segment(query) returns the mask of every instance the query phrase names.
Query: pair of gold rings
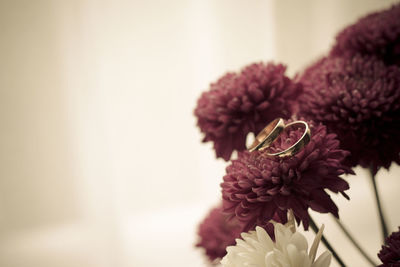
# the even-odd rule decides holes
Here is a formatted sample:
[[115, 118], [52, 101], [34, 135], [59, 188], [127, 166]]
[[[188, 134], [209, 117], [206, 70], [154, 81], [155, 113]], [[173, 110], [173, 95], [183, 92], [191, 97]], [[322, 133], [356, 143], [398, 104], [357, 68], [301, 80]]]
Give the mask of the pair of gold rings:
[[274, 153], [265, 153], [269, 156], [283, 157], [292, 156], [298, 153], [303, 148], [308, 144], [311, 138], [310, 130], [308, 124], [304, 121], [296, 121], [285, 125], [282, 118], [277, 118], [271, 122], [256, 136], [255, 140], [248, 149], [250, 152], [255, 150], [262, 151], [268, 148], [279, 136], [284, 130], [291, 128], [295, 126], [300, 126], [304, 128], [304, 132], [300, 138], [292, 145], [288, 148], [284, 150]]

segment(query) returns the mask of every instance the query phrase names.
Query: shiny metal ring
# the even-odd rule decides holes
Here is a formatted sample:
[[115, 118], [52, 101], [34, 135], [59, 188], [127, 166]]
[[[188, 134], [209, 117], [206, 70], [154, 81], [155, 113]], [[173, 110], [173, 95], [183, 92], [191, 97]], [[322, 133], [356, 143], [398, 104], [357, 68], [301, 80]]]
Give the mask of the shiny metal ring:
[[284, 122], [282, 118], [277, 118], [268, 124], [256, 137], [253, 143], [249, 146], [248, 150], [251, 152], [255, 150], [262, 150], [268, 147], [280, 134], [284, 129], [285, 127]]
[[296, 121], [286, 125], [284, 128], [285, 130], [295, 125], [302, 125], [304, 128], [304, 132], [303, 134], [298, 141], [288, 148], [282, 151], [274, 153], [266, 153], [268, 156], [281, 157], [293, 156], [299, 152], [308, 144], [311, 139], [311, 135], [310, 130], [308, 124], [304, 121]]

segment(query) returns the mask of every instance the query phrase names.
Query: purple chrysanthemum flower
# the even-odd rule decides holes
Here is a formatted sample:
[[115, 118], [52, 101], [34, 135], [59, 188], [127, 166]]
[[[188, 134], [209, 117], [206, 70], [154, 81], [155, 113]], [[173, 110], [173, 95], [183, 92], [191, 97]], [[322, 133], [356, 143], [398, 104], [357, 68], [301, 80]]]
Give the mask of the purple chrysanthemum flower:
[[350, 166], [360, 165], [364, 167], [372, 167], [375, 174], [380, 167], [389, 168], [392, 162], [400, 163], [400, 144], [397, 140], [400, 133], [400, 69], [396, 66], [387, 66], [381, 61], [371, 57], [356, 56], [352, 58], [330, 57], [321, 60], [306, 70], [298, 80], [303, 83], [305, 93], [300, 100], [300, 115], [326, 125], [329, 131], [337, 134], [343, 149], [350, 150], [351, 156], [346, 163]]
[[[204, 249], [207, 256], [211, 263], [216, 263], [227, 254], [226, 247], [230, 246], [235, 244], [235, 239], [240, 237], [240, 234], [245, 231], [237, 219], [226, 214], [223, 211], [222, 205], [221, 205], [212, 209], [207, 216], [199, 226], [198, 231], [199, 240], [196, 246]], [[273, 240], [274, 238], [274, 225], [270, 222], [265, 222], [265, 223], [258, 225], [267, 231]], [[273, 220], [277, 222], [282, 222], [282, 220], [277, 215], [273, 216]], [[283, 221], [287, 222], [286, 216]]]
[[286, 69], [284, 65], [258, 63], [247, 66], [239, 73], [229, 73], [224, 76], [215, 83], [211, 84], [210, 90], [203, 93], [198, 101], [197, 106], [194, 113], [198, 120], [197, 123], [200, 129], [205, 135], [203, 142], [212, 141], [216, 152], [216, 156], [224, 159], [229, 160], [234, 150], [241, 151], [246, 149], [245, 145], [247, 134], [251, 132], [256, 134], [264, 128], [267, 123], [278, 117], [289, 118], [292, 114], [295, 108], [295, 100], [302, 91], [300, 84], [295, 83], [284, 74]]
[[378, 266], [381, 267], [399, 267], [400, 265], [400, 228], [399, 226], [399, 231], [395, 232], [394, 232], [387, 238], [386, 239], [386, 244], [382, 246], [381, 250], [378, 254], [379, 259], [381, 260], [383, 264]]
[[336, 43], [332, 51], [332, 55], [348, 56], [352, 57], [356, 54], [369, 55], [377, 56], [387, 64], [395, 64], [400, 65], [400, 4], [397, 4], [386, 10], [370, 14], [362, 18], [354, 24], [346, 28], [336, 36]]
[[[325, 126], [319, 124], [315, 126], [310, 125], [311, 129], [311, 141], [297, 154], [291, 157], [281, 158], [267, 156], [265, 152], [256, 151], [252, 152], [245, 151], [239, 153], [237, 160], [233, 160], [231, 165], [227, 167], [223, 183], [221, 184], [222, 190], [224, 211], [236, 217], [241, 223], [245, 230], [251, 229], [272, 219], [274, 213], [284, 221], [288, 210], [292, 209], [297, 221], [302, 221], [305, 228], [308, 229], [309, 219], [308, 208], [324, 213], [330, 212], [338, 218], [338, 209], [325, 190], [329, 190], [336, 193], [340, 192], [347, 197], [344, 191], [349, 188], [348, 183], [338, 176], [345, 173], [353, 173], [350, 169], [341, 163], [350, 153], [340, 149], [339, 144], [335, 134], [328, 134]], [[280, 136], [271, 146], [271, 152], [284, 149], [299, 139], [305, 129], [297, 129], [289, 132], [283, 131]]]
[[235, 244], [235, 239], [239, 237], [241, 232], [241, 228], [237, 220], [228, 220], [228, 216], [222, 213], [222, 206], [217, 207], [212, 209], [205, 219], [199, 226], [198, 232], [199, 238], [199, 242], [195, 245], [204, 249], [206, 254], [211, 262], [214, 262], [215, 260], [223, 258], [226, 254], [226, 247]]

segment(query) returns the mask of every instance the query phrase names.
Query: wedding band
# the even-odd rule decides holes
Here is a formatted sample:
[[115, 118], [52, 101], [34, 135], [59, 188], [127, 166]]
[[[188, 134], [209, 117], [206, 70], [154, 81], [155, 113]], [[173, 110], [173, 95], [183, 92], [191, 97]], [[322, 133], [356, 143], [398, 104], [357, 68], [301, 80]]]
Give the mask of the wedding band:
[[286, 125], [284, 128], [286, 131], [286, 129], [295, 125], [302, 125], [304, 128], [304, 132], [303, 134], [298, 141], [288, 148], [282, 151], [274, 153], [267, 153], [268, 156], [274, 156], [281, 157], [292, 156], [298, 153], [303, 148], [308, 144], [311, 138], [311, 135], [309, 127], [307, 123], [303, 121], [296, 121]]
[[251, 152], [255, 150], [263, 149], [267, 147], [278, 137], [285, 127], [283, 119], [279, 118], [277, 118], [268, 124], [256, 137], [254, 141], [250, 146], [248, 149]]

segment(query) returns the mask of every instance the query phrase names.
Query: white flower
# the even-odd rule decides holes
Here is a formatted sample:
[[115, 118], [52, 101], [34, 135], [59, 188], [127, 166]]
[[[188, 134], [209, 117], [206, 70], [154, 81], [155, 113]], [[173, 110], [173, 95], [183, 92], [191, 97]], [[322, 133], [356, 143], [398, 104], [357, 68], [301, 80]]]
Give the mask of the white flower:
[[241, 233], [242, 239], [236, 239], [236, 245], [227, 247], [227, 255], [221, 260], [221, 264], [226, 267], [241, 267], [243, 266], [254, 267], [326, 267], [330, 265], [331, 257], [331, 253], [327, 251], [321, 254], [315, 262], [317, 248], [322, 236], [323, 226], [320, 229], [308, 253], [308, 244], [305, 237], [300, 233], [295, 231], [294, 225], [289, 223], [285, 225], [278, 223], [274, 223], [275, 227], [275, 238], [276, 242], [274, 242], [263, 228], [257, 226], [255, 231], [251, 231], [248, 233]]

